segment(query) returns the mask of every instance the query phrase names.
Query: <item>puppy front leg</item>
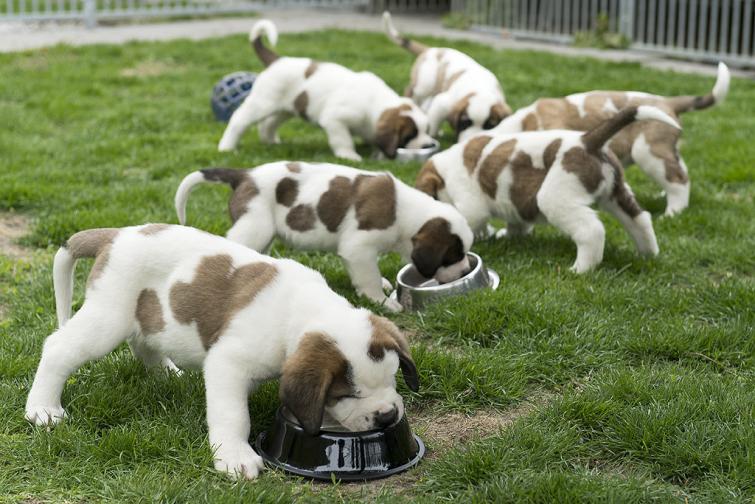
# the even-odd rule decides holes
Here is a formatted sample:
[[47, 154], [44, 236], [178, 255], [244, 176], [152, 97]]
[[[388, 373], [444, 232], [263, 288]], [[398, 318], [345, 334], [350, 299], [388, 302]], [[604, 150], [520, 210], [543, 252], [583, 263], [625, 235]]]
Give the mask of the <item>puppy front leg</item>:
[[250, 419], [248, 409], [248, 395], [257, 384], [250, 378], [248, 369], [238, 363], [238, 357], [218, 343], [211, 349], [205, 359], [203, 367], [206, 391], [207, 409], [207, 418], [210, 445], [214, 451], [214, 466], [216, 470], [227, 473], [233, 477], [241, 477], [247, 479], [255, 479], [264, 466], [263, 459], [253, 450], [248, 441], [250, 430]]
[[269, 105], [265, 106], [265, 100], [253, 100], [251, 94], [233, 114], [218, 145], [218, 151], [223, 152], [231, 151], [235, 149], [241, 136], [249, 126], [266, 118], [275, 112], [275, 109]]
[[434, 97], [427, 114], [428, 116], [429, 127], [428, 134], [432, 137], [436, 138], [441, 125], [448, 115], [450, 111], [450, 99], [448, 93], [443, 93]]
[[345, 252], [341, 251], [339, 253], [343, 259], [350, 276], [352, 283], [358, 294], [362, 295], [377, 303], [382, 305], [395, 312], [401, 311], [402, 307], [398, 302], [388, 298], [383, 290], [384, 285], [377, 261], [377, 254], [373, 252], [360, 251], [362, 252], [351, 251]]
[[348, 127], [339, 120], [335, 119], [326, 119], [321, 123], [327, 134], [329, 144], [334, 154], [338, 157], [355, 161], [361, 161], [361, 157], [356, 151], [354, 147], [354, 142]]

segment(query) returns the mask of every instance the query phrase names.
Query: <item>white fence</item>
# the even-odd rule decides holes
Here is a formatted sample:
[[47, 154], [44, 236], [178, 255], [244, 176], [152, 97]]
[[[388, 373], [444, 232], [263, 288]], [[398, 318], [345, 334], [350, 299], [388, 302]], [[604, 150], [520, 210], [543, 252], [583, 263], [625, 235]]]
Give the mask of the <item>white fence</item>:
[[505, 30], [517, 37], [569, 43], [577, 31], [587, 31], [595, 28], [599, 15], [607, 16], [609, 30], [623, 34], [630, 40], [632, 48], [662, 53], [666, 55], [714, 62], [721, 60], [737, 66], [755, 66], [754, 46], [755, 0], [451, 0], [451, 10], [467, 15], [476, 28], [484, 29]]
[[251, 12], [274, 7], [365, 7], [370, 5], [370, 0], [0, 0], [0, 21], [29, 21], [62, 20], [84, 21], [89, 26], [94, 26], [98, 20], [111, 20], [121, 18], [139, 18], [190, 15], [201, 15]]

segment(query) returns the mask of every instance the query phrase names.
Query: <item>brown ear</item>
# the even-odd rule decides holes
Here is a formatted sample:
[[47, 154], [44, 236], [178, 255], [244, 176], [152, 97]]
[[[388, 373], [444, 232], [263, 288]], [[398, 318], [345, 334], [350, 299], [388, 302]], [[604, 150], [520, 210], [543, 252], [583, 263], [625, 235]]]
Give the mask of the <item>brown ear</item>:
[[378, 147], [388, 158], [394, 159], [398, 148], [406, 144], [407, 141], [418, 134], [417, 128], [411, 117], [401, 115], [401, 112], [412, 109], [410, 105], [405, 104], [400, 106], [387, 109], [382, 113], [377, 122], [375, 142]]
[[279, 394], [282, 404], [295, 416], [306, 433], [316, 435], [321, 427], [325, 404], [330, 387], [336, 377], [346, 373], [349, 364], [332, 339], [321, 333], [306, 333], [300, 342], [296, 351], [285, 363], [280, 381]]
[[421, 191], [431, 196], [435, 199], [438, 199], [438, 193], [445, 185], [444, 181], [438, 172], [431, 158], [423, 166], [418, 175], [414, 186]]
[[399, 358], [400, 367], [406, 384], [412, 391], [417, 392], [420, 385], [418, 372], [415, 364], [411, 357], [410, 350], [406, 339], [397, 326], [392, 322], [386, 318], [374, 315], [370, 315], [370, 321], [373, 327], [373, 333], [368, 352], [371, 359], [377, 361], [383, 358], [386, 350], [395, 350]]
[[471, 92], [455, 103], [452, 108], [447, 117], [450, 124], [456, 133], [457, 135], [471, 124], [467, 111], [469, 105], [470, 99], [475, 93]]

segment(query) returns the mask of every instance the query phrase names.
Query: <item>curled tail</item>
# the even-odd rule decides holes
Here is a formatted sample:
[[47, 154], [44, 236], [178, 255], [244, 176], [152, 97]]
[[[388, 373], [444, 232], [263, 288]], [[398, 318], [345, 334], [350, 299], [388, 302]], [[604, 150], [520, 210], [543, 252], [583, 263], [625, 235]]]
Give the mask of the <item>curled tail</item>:
[[386, 33], [391, 40], [396, 44], [406, 49], [416, 55], [420, 55], [429, 48], [425, 45], [402, 36], [400, 34], [393, 24], [391, 16], [388, 11], [384, 11], [383, 16], [383, 26]]
[[57, 252], [54, 258], [53, 269], [53, 275], [56, 309], [59, 327], [63, 326], [70, 318], [72, 302], [74, 271], [76, 261], [81, 258], [94, 258], [103, 253], [112, 243], [119, 230], [115, 228], [102, 228], [82, 231], [71, 236], [67, 241]]
[[184, 225], [186, 221], [186, 205], [189, 196], [194, 187], [199, 184], [204, 182], [225, 183], [229, 185], [234, 191], [241, 185], [249, 180], [245, 171], [225, 168], [209, 168], [193, 172], [186, 176], [180, 184], [177, 190], [174, 201], [175, 207], [180, 224]]
[[725, 99], [728, 93], [730, 85], [730, 73], [728, 67], [723, 62], [719, 62], [716, 81], [713, 88], [710, 93], [700, 96], [684, 96], [670, 97], [666, 99], [676, 114], [683, 113], [692, 110], [698, 110], [707, 108], [722, 103]]
[[255, 23], [250, 32], [249, 36], [249, 40], [258, 57], [267, 68], [280, 57], [279, 55], [263, 44], [262, 35], [267, 35], [269, 42], [273, 47], [277, 44], [278, 34], [277, 29], [272, 21], [266, 19], [262, 19]]
[[644, 120], [658, 120], [676, 128], [681, 129], [680, 125], [670, 116], [657, 107], [645, 105], [627, 107], [621, 110], [611, 118], [607, 119], [582, 135], [582, 139], [587, 151], [592, 152], [598, 152], [605, 144], [612, 137], [625, 127], [635, 121]]

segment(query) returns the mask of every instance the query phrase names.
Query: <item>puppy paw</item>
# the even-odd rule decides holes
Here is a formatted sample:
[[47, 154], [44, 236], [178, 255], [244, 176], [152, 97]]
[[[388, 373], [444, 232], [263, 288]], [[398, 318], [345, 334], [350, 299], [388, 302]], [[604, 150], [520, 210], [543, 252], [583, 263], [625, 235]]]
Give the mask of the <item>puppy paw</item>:
[[338, 151], [334, 153], [337, 157], [357, 162], [362, 160], [362, 158], [359, 154], [354, 151]]
[[221, 152], [230, 152], [234, 150], [235, 146], [232, 142], [224, 140], [221, 140], [218, 146], [218, 151]]
[[251, 480], [255, 479], [264, 467], [264, 460], [246, 443], [240, 443], [227, 448], [221, 447], [216, 451], [214, 459], [214, 466], [217, 471], [226, 473], [233, 478], [241, 478]]
[[388, 294], [393, 291], [393, 286], [391, 282], [385, 278], [381, 278], [382, 284], [382, 288], [385, 293]]
[[25, 419], [36, 426], [52, 426], [61, 422], [67, 415], [64, 409], [60, 406], [27, 406], [25, 412]]
[[387, 296], [381, 304], [390, 311], [395, 313], [403, 310], [402, 305], [397, 301], [388, 297]]

